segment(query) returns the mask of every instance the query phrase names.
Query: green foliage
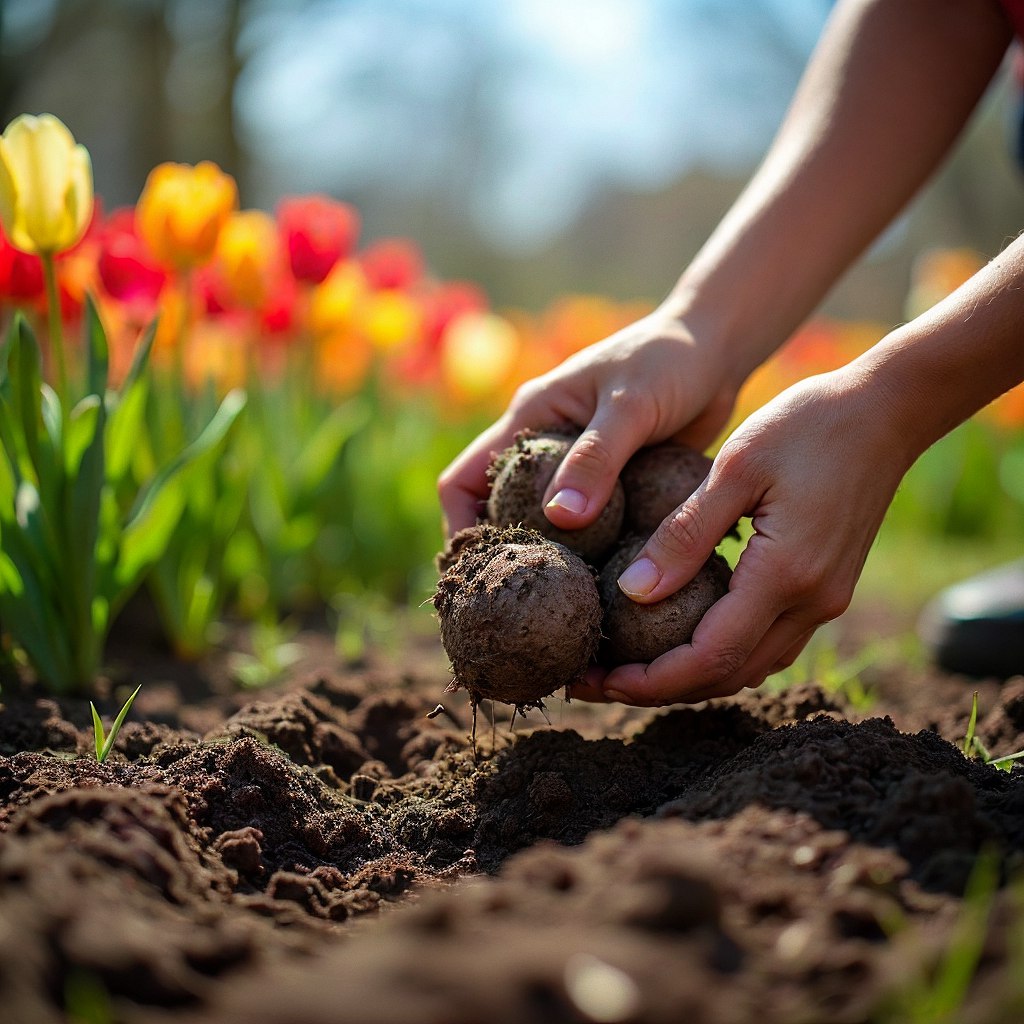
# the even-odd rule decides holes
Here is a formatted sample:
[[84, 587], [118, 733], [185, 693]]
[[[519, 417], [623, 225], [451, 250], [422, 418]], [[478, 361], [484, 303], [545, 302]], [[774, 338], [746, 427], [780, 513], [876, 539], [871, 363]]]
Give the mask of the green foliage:
[[124, 704], [113, 722], [109, 734], [105, 734], [103, 723], [94, 704], [90, 700], [90, 707], [93, 721], [96, 759], [98, 763], [103, 763], [111, 750], [126, 717], [137, 695], [141, 689], [141, 683], [132, 693]]
[[82, 396], [69, 407], [42, 379], [40, 349], [25, 319], [16, 315], [8, 333], [0, 364], [0, 619], [43, 683], [55, 691], [82, 691], [91, 686], [98, 672], [110, 623], [167, 544], [202, 465], [201, 459], [241, 405], [240, 397], [233, 396], [203, 434], [140, 483], [132, 477], [132, 453], [143, 431], [143, 411], [149, 384], [148, 363], [155, 330], [144, 335], [128, 375], [119, 389], [108, 388], [108, 351], [105, 333], [93, 304], [87, 301], [85, 313], [86, 370]]

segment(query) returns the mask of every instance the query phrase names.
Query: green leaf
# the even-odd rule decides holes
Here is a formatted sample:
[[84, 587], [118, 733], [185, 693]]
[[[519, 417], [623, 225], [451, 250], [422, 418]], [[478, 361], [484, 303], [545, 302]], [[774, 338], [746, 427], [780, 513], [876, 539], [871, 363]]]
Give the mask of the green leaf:
[[94, 737], [97, 762], [103, 763], [111, 750], [125, 718], [141, 688], [141, 683], [133, 692], [122, 707], [111, 727], [110, 733], [106, 734], [99, 714], [94, 704], [90, 700], [90, 705], [94, 730]]
[[143, 379], [143, 375], [147, 367], [157, 331], [158, 320], [154, 319], [143, 334], [135, 353], [128, 373], [122, 385], [121, 390], [122, 395], [135, 385], [138, 381]]
[[370, 411], [368, 403], [352, 401], [338, 406], [323, 421], [304, 448], [294, 466], [291, 475], [298, 491], [303, 494], [310, 494], [319, 488], [335, 467], [336, 461], [345, 443], [361, 429], [369, 420]]
[[141, 689], [141, 684], [139, 684], [122, 707], [98, 753], [97, 760], [101, 763], [105, 760], [111, 750], [122, 725], [137, 695]]
[[109, 368], [109, 349], [106, 335], [93, 299], [87, 294], [85, 304], [86, 344], [88, 355], [87, 394], [103, 397], [106, 392]]
[[131, 466], [133, 455], [140, 441], [140, 434], [145, 428], [144, 423], [145, 407], [149, 389], [147, 378], [143, 377], [122, 390], [120, 397], [113, 397], [108, 410], [107, 443], [107, 478], [116, 486], [127, 477]]
[[147, 513], [147, 507], [155, 501], [162, 490], [182, 469], [219, 444], [245, 405], [246, 397], [243, 391], [236, 388], [226, 395], [216, 413], [198, 437], [162, 468], [137, 501], [129, 517], [129, 526], [134, 522], [145, 517]]
[[104, 758], [105, 736], [105, 729], [94, 703], [90, 700], [90, 706], [94, 731], [94, 741], [96, 758], [101, 764]]
[[118, 560], [113, 573], [112, 586], [122, 591], [130, 590], [144, 573], [163, 553], [187, 503], [191, 471], [202, 456], [214, 450], [223, 440], [245, 404], [245, 392], [232, 391], [225, 397], [217, 411], [200, 435], [160, 471], [137, 501], [123, 532]]
[[95, 631], [92, 611], [97, 585], [97, 543], [102, 492], [105, 484], [104, 457], [104, 428], [106, 421], [105, 405], [100, 395], [90, 393], [77, 404], [69, 419], [66, 452], [67, 483], [64, 492], [62, 561], [65, 566], [71, 609], [67, 627], [73, 638], [73, 647], [80, 659], [79, 675], [90, 676], [98, 670], [97, 660], [102, 639]]
[[42, 419], [41, 404], [41, 355], [34, 336], [26, 321], [21, 320], [10, 352], [9, 365], [12, 379], [15, 414], [20, 424], [20, 438], [36, 480], [40, 480], [40, 469], [39, 432]]

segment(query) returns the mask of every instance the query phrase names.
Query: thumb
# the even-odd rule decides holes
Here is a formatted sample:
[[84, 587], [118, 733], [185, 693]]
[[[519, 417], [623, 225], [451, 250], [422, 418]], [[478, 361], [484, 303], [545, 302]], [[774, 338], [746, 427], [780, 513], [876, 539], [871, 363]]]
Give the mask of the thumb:
[[616, 404], [607, 403], [599, 408], [586, 428], [575, 441], [553, 475], [544, 495], [545, 513], [553, 524], [563, 529], [574, 529], [588, 525], [596, 519], [609, 501], [620, 473], [630, 456], [648, 440], [649, 431], [639, 415], [630, 415], [630, 410], [623, 408], [625, 402], [621, 400]]
[[694, 577], [724, 537], [749, 508], [743, 492], [735, 485], [713, 482], [713, 474], [678, 508], [664, 520], [618, 579], [619, 588], [629, 597], [642, 604], [655, 603], [673, 594]]

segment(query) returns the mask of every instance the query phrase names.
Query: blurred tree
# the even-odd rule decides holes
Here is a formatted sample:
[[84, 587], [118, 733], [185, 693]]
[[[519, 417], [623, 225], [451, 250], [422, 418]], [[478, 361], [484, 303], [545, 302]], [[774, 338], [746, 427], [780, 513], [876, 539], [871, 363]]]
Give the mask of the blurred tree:
[[4, 124], [21, 112], [49, 111], [64, 119], [93, 155], [98, 190], [110, 206], [134, 202], [151, 167], [165, 160], [191, 162], [209, 158], [237, 177], [245, 188], [246, 162], [236, 132], [233, 95], [243, 63], [238, 41], [243, 29], [249, 0], [0, 0], [0, 116]]

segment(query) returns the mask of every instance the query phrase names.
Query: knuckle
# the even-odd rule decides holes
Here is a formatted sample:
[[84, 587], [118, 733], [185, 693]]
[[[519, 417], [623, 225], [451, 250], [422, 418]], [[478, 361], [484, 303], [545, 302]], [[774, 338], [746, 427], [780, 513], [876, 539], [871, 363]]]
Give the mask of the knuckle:
[[608, 405], [613, 409], [616, 416], [625, 420], [644, 420], [648, 418], [651, 405], [650, 397], [635, 388], [622, 386], [615, 386], [608, 391], [606, 398]]
[[695, 546], [699, 544], [705, 535], [706, 530], [704, 522], [698, 510], [691, 503], [684, 503], [678, 510], [660, 524], [654, 535], [654, 542], [671, 555], [684, 556], [690, 553]]
[[851, 595], [845, 588], [835, 585], [826, 586], [820, 593], [817, 602], [817, 617], [823, 622], [831, 621], [844, 613], [850, 605]]
[[703, 674], [707, 686], [726, 683], [740, 672], [746, 663], [748, 656], [748, 651], [745, 645], [737, 640], [722, 640], [706, 652], [704, 660], [706, 670]]
[[611, 462], [611, 454], [607, 446], [599, 435], [591, 431], [586, 431], [579, 437], [566, 457], [565, 462], [574, 469], [589, 475], [601, 474]]

